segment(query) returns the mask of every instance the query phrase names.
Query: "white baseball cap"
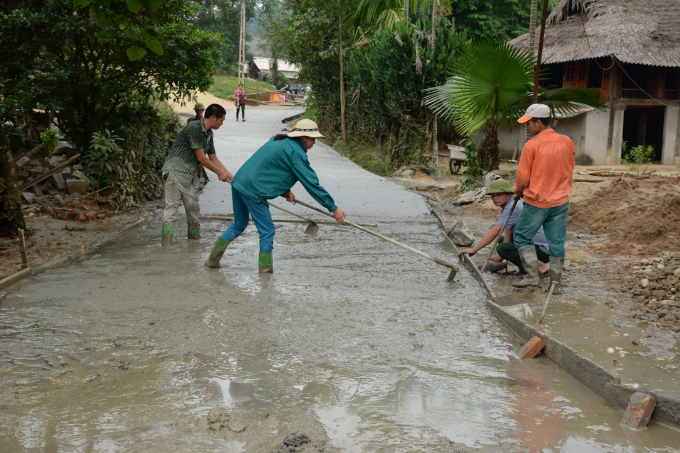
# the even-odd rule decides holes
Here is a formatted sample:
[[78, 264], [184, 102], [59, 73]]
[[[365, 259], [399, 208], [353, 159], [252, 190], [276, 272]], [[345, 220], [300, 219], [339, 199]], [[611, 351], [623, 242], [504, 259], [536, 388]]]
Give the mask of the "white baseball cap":
[[539, 104], [532, 104], [527, 110], [524, 116], [518, 119], [518, 123], [525, 123], [533, 118], [546, 118], [550, 117], [550, 109], [547, 105]]

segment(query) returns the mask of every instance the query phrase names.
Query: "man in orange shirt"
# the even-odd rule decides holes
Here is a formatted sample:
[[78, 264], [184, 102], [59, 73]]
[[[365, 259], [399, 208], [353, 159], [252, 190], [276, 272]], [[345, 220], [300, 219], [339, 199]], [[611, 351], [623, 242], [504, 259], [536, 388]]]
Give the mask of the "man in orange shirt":
[[575, 147], [571, 139], [563, 135], [557, 134], [550, 126], [550, 107], [540, 104], [533, 104], [527, 110], [524, 116], [517, 121], [525, 124], [532, 138], [524, 146], [518, 167], [514, 192], [525, 197], [524, 207], [517, 222], [514, 234], [514, 242], [519, 252], [526, 275], [523, 280], [513, 283], [513, 286], [521, 288], [540, 285], [538, 261], [534, 244], [532, 239], [542, 225], [549, 245], [550, 267], [550, 283], [557, 282], [555, 293], [559, 293], [565, 254], [564, 244], [566, 239], [566, 223], [574, 166]]

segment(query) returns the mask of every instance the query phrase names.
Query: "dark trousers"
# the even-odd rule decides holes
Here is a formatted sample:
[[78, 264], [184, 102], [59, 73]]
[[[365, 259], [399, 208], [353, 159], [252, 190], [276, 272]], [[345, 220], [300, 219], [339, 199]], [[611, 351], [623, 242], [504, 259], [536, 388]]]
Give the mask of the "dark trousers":
[[245, 119], [245, 104], [239, 104], [241, 105], [237, 105], [236, 113], [236, 117], [237, 121], [239, 117], [239, 109], [242, 113], [242, 118]]
[[[519, 253], [517, 248], [513, 242], [508, 242], [506, 243], [502, 242], [498, 244], [498, 245], [496, 250], [500, 257], [512, 263], [518, 267], [521, 273], [525, 272], [523, 267]], [[550, 259], [549, 255], [541, 250], [538, 246], [535, 245], [538, 260], [545, 263], [548, 263]]]

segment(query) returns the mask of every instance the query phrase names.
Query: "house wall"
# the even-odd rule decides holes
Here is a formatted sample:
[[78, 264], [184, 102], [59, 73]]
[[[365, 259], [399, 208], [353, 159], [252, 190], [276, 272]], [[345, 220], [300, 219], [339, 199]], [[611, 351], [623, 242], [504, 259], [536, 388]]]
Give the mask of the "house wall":
[[[603, 162], [608, 165], [621, 163], [620, 161], [622, 150], [623, 130], [625, 110], [617, 108], [615, 111], [614, 122], [612, 145], [611, 162]], [[605, 153], [606, 151], [606, 141], [605, 143]], [[609, 110], [607, 110], [608, 115]]]
[[585, 156], [586, 142], [586, 118], [588, 114], [582, 114], [569, 118], [559, 119], [557, 124], [554, 128], [557, 133], [568, 136], [573, 142], [575, 146], [575, 159], [577, 164], [582, 165], [592, 164], [592, 158], [589, 156]]
[[[584, 115], [585, 119], [585, 146], [583, 150], [583, 155], [588, 156], [593, 163], [598, 164], [606, 164], [606, 158], [609, 119], [609, 110], [605, 111], [591, 111]], [[612, 154], [615, 152], [612, 149]], [[621, 126], [623, 124], [621, 120]]]
[[676, 146], [678, 138], [678, 128], [680, 112], [680, 107], [669, 105], [665, 107], [664, 123], [664, 127], [662, 151], [662, 164], [667, 165], [671, 165], [675, 163], [676, 157]]

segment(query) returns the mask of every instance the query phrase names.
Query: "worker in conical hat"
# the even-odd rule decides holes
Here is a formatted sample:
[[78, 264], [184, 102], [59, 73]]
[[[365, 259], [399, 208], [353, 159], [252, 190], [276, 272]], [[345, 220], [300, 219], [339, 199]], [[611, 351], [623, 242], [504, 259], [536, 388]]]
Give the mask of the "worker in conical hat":
[[283, 197], [294, 205], [295, 196], [291, 191], [292, 186], [299, 181], [311, 196], [322, 206], [332, 213], [338, 223], [345, 223], [345, 213], [338, 208], [330, 194], [320, 185], [319, 180], [309, 161], [307, 153], [314, 145], [317, 138], [324, 138], [314, 121], [303, 119], [298, 122], [291, 132], [274, 136], [247, 160], [234, 176], [232, 183], [232, 196], [234, 220], [228, 228], [217, 240], [205, 265], [212, 268], [220, 267], [220, 261], [228, 245], [240, 235], [247, 227], [251, 216], [260, 235], [259, 273], [273, 273], [273, 242], [275, 230], [267, 200]]

